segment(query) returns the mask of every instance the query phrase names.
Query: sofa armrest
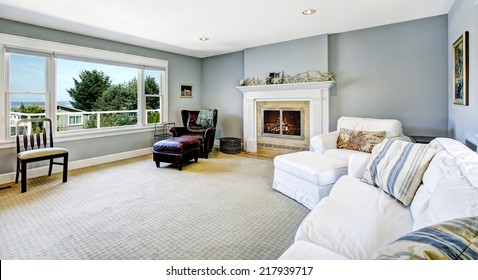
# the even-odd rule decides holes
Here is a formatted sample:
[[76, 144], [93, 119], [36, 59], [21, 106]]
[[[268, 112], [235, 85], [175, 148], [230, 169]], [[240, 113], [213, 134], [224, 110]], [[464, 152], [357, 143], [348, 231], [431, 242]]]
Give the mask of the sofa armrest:
[[392, 139], [405, 141], [409, 142], [413, 142], [411, 138], [407, 136], [403, 135], [402, 136], [392, 137], [388, 138], [391, 139], [392, 141]]
[[352, 154], [349, 158], [348, 165], [348, 175], [352, 176], [356, 178], [363, 178], [368, 162], [371, 156], [371, 154], [367, 153], [360, 153], [356, 154]]
[[329, 149], [335, 149], [337, 144], [337, 140], [339, 133], [338, 131], [333, 131], [331, 132], [322, 134], [314, 136], [311, 139], [311, 145], [312, 151], [313, 151], [320, 154], [324, 154], [325, 151]]

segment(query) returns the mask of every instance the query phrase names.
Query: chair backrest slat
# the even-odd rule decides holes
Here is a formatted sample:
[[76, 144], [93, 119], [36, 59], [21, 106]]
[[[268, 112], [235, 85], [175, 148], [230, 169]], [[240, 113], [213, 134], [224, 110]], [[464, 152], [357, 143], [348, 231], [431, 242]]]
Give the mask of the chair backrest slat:
[[39, 131], [37, 131], [36, 136], [35, 134], [36, 138], [37, 147], [39, 148], [43, 147], [41, 145], [40, 136], [41, 132]]
[[43, 141], [44, 147], [47, 147], [47, 135], [46, 128], [43, 132]]
[[26, 133], [25, 135], [25, 130], [24, 128], [23, 141], [24, 150], [27, 150], [28, 148], [28, 138]]
[[30, 140], [31, 149], [34, 149], [35, 147], [35, 141], [33, 132], [32, 130], [29, 136]]
[[[30, 119], [21, 119], [17, 121], [16, 130], [17, 154], [23, 149], [24, 150], [45, 148], [49, 147], [53, 147], [52, 130], [52, 126], [50, 118], [32, 118]], [[21, 146], [20, 141], [20, 137], [23, 138], [23, 142]], [[19, 135], [22, 133], [23, 132], [23, 135]], [[23, 128], [23, 131], [20, 129]]]

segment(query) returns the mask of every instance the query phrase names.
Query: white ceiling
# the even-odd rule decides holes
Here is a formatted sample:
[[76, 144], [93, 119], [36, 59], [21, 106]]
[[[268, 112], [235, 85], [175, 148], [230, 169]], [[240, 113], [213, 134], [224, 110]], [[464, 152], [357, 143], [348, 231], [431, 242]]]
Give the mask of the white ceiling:
[[[0, 17], [3, 18], [116, 41], [197, 57], [205, 57], [237, 51], [257, 46], [324, 34], [331, 34], [440, 15], [447, 14], [455, 0], [41, 0], [0, 0]], [[309, 8], [318, 10], [316, 14], [309, 16], [302, 15], [302, 11]], [[198, 39], [204, 36], [211, 40], [203, 42]]]

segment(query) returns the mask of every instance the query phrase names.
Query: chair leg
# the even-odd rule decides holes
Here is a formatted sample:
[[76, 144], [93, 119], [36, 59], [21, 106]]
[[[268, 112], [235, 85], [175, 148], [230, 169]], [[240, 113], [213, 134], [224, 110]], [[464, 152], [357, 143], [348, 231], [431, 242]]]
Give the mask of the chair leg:
[[68, 155], [69, 154], [65, 155], [63, 161], [64, 161], [63, 164], [63, 182], [67, 182], [68, 165]]
[[16, 175], [15, 184], [19, 183], [18, 182], [20, 169], [20, 162], [17, 158], [17, 162]]
[[27, 191], [27, 166], [26, 162], [22, 162], [21, 165], [21, 192], [24, 193]]
[[48, 176], [51, 176], [52, 172], [53, 164], [53, 159], [50, 159], [49, 169], [48, 174]]

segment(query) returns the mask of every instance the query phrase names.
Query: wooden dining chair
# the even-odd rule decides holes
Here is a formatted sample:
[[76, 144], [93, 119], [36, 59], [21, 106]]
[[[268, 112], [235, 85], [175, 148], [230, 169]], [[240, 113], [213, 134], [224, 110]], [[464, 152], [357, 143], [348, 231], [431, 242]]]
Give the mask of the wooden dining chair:
[[[52, 170], [54, 164], [63, 166], [63, 182], [67, 182], [68, 160], [69, 150], [62, 148], [54, 147], [51, 118], [30, 118], [17, 121], [16, 126], [17, 165], [15, 184], [18, 184], [19, 174], [21, 172], [21, 192], [23, 193], [27, 191], [27, 164], [34, 162], [48, 160], [50, 161], [49, 166], [48, 176], [51, 176]], [[58, 158], [63, 158], [62, 162], [53, 161]]]

